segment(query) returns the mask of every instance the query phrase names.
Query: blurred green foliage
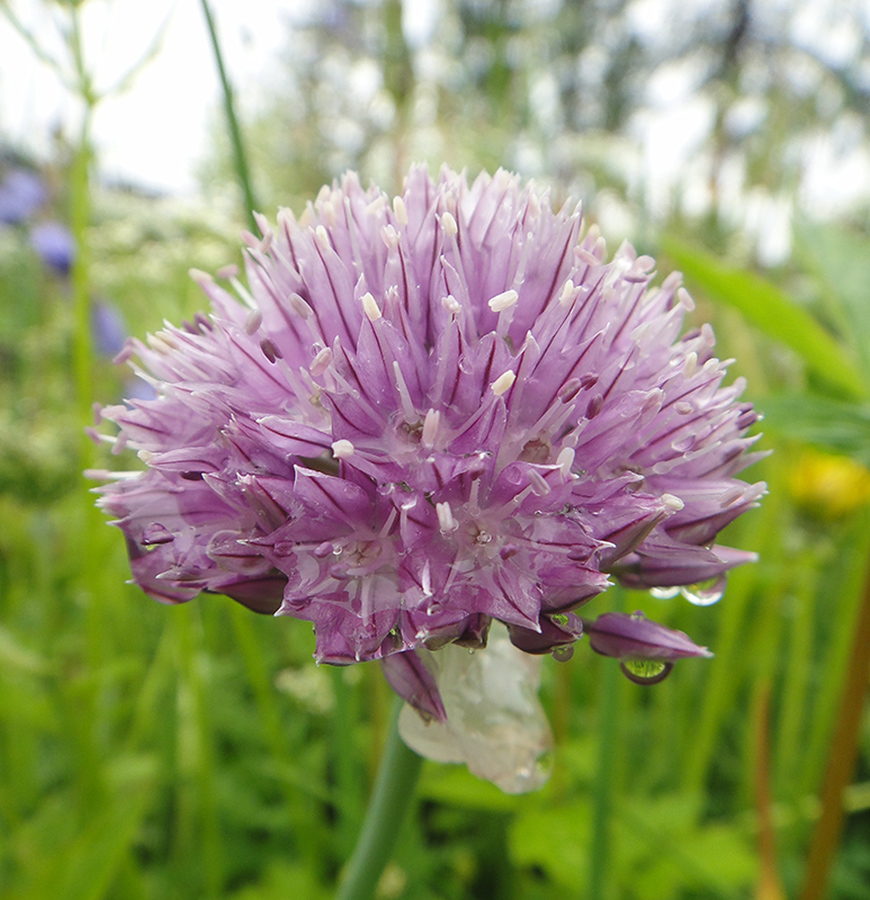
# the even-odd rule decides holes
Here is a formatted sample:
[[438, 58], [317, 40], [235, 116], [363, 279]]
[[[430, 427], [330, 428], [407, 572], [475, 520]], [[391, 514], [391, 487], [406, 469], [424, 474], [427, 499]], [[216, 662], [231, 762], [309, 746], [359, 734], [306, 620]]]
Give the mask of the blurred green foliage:
[[[776, 451], [748, 472], [771, 487], [761, 507], [730, 527], [724, 542], [759, 552], [760, 562], [734, 572], [722, 604], [707, 610], [632, 593], [618, 599], [623, 608], [644, 609], [716, 651], [713, 661], [683, 663], [655, 689], [611, 680], [615, 703], [603, 705], [615, 663], [579, 649], [572, 662], [545, 664], [543, 695], [556, 733], [553, 777], [537, 794], [510, 798], [458, 768], [426, 763], [413, 813], [380, 887], [380, 898], [537, 900], [586, 895], [597, 810], [607, 809], [603, 900], [700, 900], [754, 896], [764, 864], [759, 836], [765, 814], [772, 819], [783, 896], [796, 896], [801, 881], [870, 552], [870, 405], [870, 240], [859, 209], [852, 222], [801, 221], [791, 257], [765, 272], [752, 265], [756, 251], [714, 186], [730, 158], [746, 161], [745, 188], [793, 192], [801, 175], [792, 150], [802, 135], [861, 112], [867, 95], [852, 63], [824, 64], [809, 49], [760, 39], [773, 27], [751, 3], [737, 2], [643, 43], [629, 27], [633, 5], [622, 0], [584, 4], [447, 2], [425, 48], [410, 39], [398, 1], [324, 4], [288, 36], [288, 73], [266, 115], [246, 123], [258, 196], [296, 209], [348, 164], [394, 188], [411, 160], [519, 168], [553, 183], [556, 197], [581, 190], [595, 219], [618, 203], [637, 242], [660, 251], [660, 268], [682, 267], [699, 306], [693, 322], [714, 321], [721, 357], [737, 357], [732, 372], [748, 379], [747, 396], [768, 414], [761, 449]], [[222, 597], [206, 597], [181, 607], [160, 608], [131, 585], [122, 539], [92, 507], [81, 465], [136, 465], [104, 448], [82, 450], [83, 422], [71, 372], [75, 326], [67, 281], [47, 273], [27, 242], [25, 225], [0, 229], [0, 677], [0, 898], [18, 900], [329, 898], [357, 835], [383, 739], [391, 696], [375, 665], [336, 670], [312, 666], [313, 636], [303, 623], [255, 616]], [[236, 234], [244, 219], [224, 204], [232, 178], [228, 147], [218, 134], [216, 155], [203, 164], [204, 187], [217, 200], [206, 209], [99, 185], [93, 188], [87, 230], [89, 299], [109, 302], [136, 335], [193, 316], [205, 302], [186, 270], [213, 270], [240, 259]], [[618, 164], [645, 79], [665, 64], [701, 66], [694, 90], [713, 99], [710, 204], [694, 220], [676, 194], [658, 208]], [[829, 895], [838, 900], [864, 900], [870, 872], [870, 720], [864, 713], [856, 781], [844, 797], [848, 816]], [[128, 373], [94, 351], [91, 401], [115, 402], [131, 390]], [[771, 59], [790, 59], [803, 53], [829, 101], [821, 107]], [[764, 124], [743, 134], [732, 121], [749, 100], [764, 105]], [[56, 216], [72, 217], [64, 189], [52, 201]], [[758, 805], [759, 779], [773, 792], [769, 809]], [[354, 94], [364, 73], [374, 73], [370, 95]], [[607, 594], [595, 603], [599, 613], [618, 600]], [[759, 745], [767, 749], [769, 769], [759, 768]], [[614, 744], [601, 753], [605, 722]]]

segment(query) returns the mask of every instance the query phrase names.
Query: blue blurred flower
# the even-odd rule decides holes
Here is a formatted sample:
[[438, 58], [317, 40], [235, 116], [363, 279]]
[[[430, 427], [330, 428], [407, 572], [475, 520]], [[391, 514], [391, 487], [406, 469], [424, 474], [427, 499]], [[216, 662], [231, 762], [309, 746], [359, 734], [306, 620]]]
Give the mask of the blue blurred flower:
[[96, 348], [101, 355], [112, 358], [116, 356], [123, 348], [127, 335], [127, 328], [120, 313], [114, 305], [104, 300], [95, 300], [92, 306], [91, 313], [92, 331]]
[[7, 172], [0, 183], [0, 222], [8, 224], [20, 224], [31, 216], [47, 200], [47, 191], [40, 177], [32, 171], [16, 168]]
[[30, 236], [31, 244], [42, 259], [44, 263], [58, 274], [64, 276], [69, 275], [76, 253], [76, 248], [74, 238], [68, 229], [58, 222], [46, 221], [36, 225], [31, 229]]

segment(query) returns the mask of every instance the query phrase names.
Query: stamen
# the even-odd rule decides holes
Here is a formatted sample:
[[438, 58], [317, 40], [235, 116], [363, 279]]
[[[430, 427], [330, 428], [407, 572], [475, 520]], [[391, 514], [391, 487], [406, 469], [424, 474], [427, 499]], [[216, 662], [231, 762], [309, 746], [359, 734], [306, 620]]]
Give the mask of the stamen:
[[202, 286], [213, 283], [213, 277], [208, 273], [196, 268], [190, 268], [188, 271], [189, 276], [195, 281]]
[[374, 322], [382, 317], [382, 313], [374, 298], [370, 292], [366, 292], [361, 298], [364, 310], [370, 321]]
[[573, 304], [580, 292], [580, 288], [575, 285], [572, 280], [567, 280], [564, 286], [559, 297], [559, 301], [560, 305], [567, 308]]
[[423, 446], [427, 449], [431, 449], [435, 443], [440, 422], [440, 411], [435, 410], [430, 408], [426, 414], [423, 425], [421, 440]]
[[539, 496], [546, 496], [551, 492], [551, 488], [542, 475], [536, 469], [530, 469], [528, 473], [529, 481], [532, 491]]
[[317, 353], [309, 367], [310, 374], [315, 377], [322, 375], [332, 362], [333, 356], [332, 350], [328, 347], [324, 347]]
[[403, 410], [403, 416], [406, 423], [409, 424], [415, 423], [419, 417], [416, 409], [414, 405], [400, 367], [398, 361], [393, 361], [393, 368], [396, 380], [397, 388], [400, 398]]
[[444, 534], [450, 533], [454, 531], [458, 528], [458, 522], [454, 519], [449, 502], [436, 503], [436, 512], [438, 519], [440, 531]]
[[456, 315], [461, 311], [461, 306], [460, 304], [453, 295], [448, 295], [442, 299], [442, 304], [449, 313]]
[[288, 301], [291, 307], [303, 320], [307, 320], [314, 312], [311, 306], [298, 294], [294, 292], [289, 295]]
[[441, 214], [441, 222], [442, 230], [448, 238], [454, 237], [458, 232], [458, 226], [455, 218], [450, 212], [446, 211]]
[[333, 455], [336, 459], [345, 459], [351, 457], [355, 451], [355, 447], [351, 441], [345, 439], [341, 439], [332, 443], [331, 447]]
[[575, 457], [575, 452], [573, 448], [569, 447], [564, 447], [559, 453], [556, 461], [560, 468], [563, 477], [570, 478]]
[[481, 511], [479, 504], [480, 479], [478, 478], [473, 480], [470, 491], [468, 506], [469, 513], [472, 517], [476, 517], [480, 515]]
[[685, 287], [680, 287], [677, 292], [677, 298], [680, 305], [683, 309], [689, 312], [693, 311], [695, 308], [695, 302]]
[[510, 308], [516, 304], [519, 296], [516, 290], [510, 289], [499, 294], [491, 298], [488, 302], [489, 308], [494, 312], [501, 312]]
[[513, 384], [516, 378], [516, 374], [512, 370], [508, 370], [496, 379], [496, 381], [491, 384], [491, 389], [495, 396], [501, 396], [509, 390]]
[[407, 210], [403, 198], [397, 195], [393, 199], [393, 209], [396, 219], [398, 225], [402, 228], [407, 227], [409, 220]]
[[330, 247], [329, 235], [326, 229], [323, 225], [318, 225], [314, 231], [316, 241], [325, 249], [329, 249]]
[[229, 279], [230, 283], [239, 296], [250, 309], [257, 309], [258, 307], [256, 301], [248, 290], [236, 276]]
[[249, 313], [244, 324], [244, 331], [249, 335], [253, 335], [259, 328], [263, 320], [263, 315], [261, 309], [252, 309]]
[[685, 505], [683, 501], [678, 497], [669, 493], [661, 494], [660, 501], [669, 509], [677, 512], [683, 509]]

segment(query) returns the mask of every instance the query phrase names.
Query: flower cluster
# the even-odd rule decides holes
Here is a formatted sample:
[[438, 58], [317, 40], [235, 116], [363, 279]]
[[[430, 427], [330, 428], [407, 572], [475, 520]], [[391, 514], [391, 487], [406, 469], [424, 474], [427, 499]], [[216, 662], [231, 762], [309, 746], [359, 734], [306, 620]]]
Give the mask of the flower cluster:
[[[299, 219], [282, 209], [275, 229], [258, 216], [261, 236], [245, 235], [247, 288], [232, 270], [195, 276], [212, 302], [211, 314], [129, 343], [121, 358], [138, 358], [137, 371], [156, 388], [157, 398], [102, 410], [120, 432], [105, 439], [137, 449], [147, 468], [136, 473], [106, 473], [100, 504], [124, 531], [135, 581], [158, 601], [184, 602], [204, 591], [227, 595], [255, 610], [313, 622], [317, 661], [340, 664], [381, 658], [389, 683], [425, 716], [446, 717], [433, 674], [416, 651], [452, 643], [480, 648], [494, 619], [506, 624], [513, 645], [534, 654], [564, 650], [582, 634], [585, 623], [573, 611], [604, 590], [613, 578], [633, 587], [670, 587], [712, 580], [753, 555], [714, 545], [717, 532], [756, 501], [764, 489], [734, 477], [753, 459], [745, 433], [758, 416], [738, 399], [742, 385], [722, 386], [726, 366], [713, 356], [713, 333], [707, 325], [680, 336], [691, 300], [675, 273], [653, 288], [653, 261], [624, 244], [608, 262], [603, 240], [593, 228], [584, 233], [578, 209], [552, 210], [548, 197], [503, 171], [472, 182], [446, 169], [436, 178], [415, 167], [393, 201], [375, 187], [364, 189], [353, 173], [323, 190]], [[593, 648], [619, 657], [631, 636], [608, 622], [599, 629]], [[687, 639], [658, 654], [665, 660], [704, 653]], [[648, 646], [650, 624], [625, 616], [644, 632], [633, 646]]]

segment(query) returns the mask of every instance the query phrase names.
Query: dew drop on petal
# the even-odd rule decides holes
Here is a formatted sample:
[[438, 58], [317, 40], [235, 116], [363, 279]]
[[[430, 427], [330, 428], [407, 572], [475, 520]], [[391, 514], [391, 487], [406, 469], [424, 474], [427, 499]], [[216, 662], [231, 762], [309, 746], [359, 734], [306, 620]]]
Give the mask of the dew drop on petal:
[[724, 594], [728, 578], [724, 574], [695, 584], [681, 587], [680, 591], [689, 602], [699, 606], [708, 606], [720, 601]]
[[656, 684], [664, 680], [673, 668], [673, 662], [655, 659], [625, 659], [620, 661], [620, 668], [627, 678], [636, 684], [647, 685]]
[[552, 655], [554, 659], [560, 662], [567, 662], [574, 656], [574, 644], [566, 644], [554, 647], [552, 651]]
[[680, 593], [680, 587], [653, 587], [648, 590], [651, 596], [657, 599], [670, 599], [676, 596]]

